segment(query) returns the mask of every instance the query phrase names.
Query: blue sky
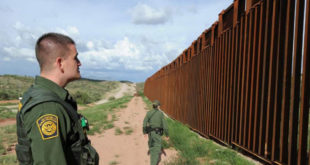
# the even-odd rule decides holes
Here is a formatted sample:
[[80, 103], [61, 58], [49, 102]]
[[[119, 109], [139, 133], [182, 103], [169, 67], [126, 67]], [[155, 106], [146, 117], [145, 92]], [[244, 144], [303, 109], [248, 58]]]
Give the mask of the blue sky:
[[39, 67], [36, 61], [34, 51], [34, 45], [38, 37], [47, 32], [59, 32], [70, 36], [76, 41], [80, 59], [82, 63], [80, 70], [83, 77], [88, 78], [111, 80], [129, 80], [135, 82], [139, 82], [144, 81], [159, 69], [173, 60], [196, 39], [204, 30], [208, 28], [218, 19], [218, 15], [221, 11], [229, 6], [234, 0], [143, 0], [33, 0], [0, 0], [0, 19], [1, 23], [0, 34], [0, 74], [12, 74], [33, 76], [39, 74]]

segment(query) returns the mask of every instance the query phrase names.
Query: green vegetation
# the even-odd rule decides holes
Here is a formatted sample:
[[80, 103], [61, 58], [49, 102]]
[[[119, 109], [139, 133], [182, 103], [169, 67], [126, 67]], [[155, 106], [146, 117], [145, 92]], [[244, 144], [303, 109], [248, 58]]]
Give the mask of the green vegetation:
[[110, 164], [108, 165], [116, 165], [120, 163], [116, 161], [112, 161], [108, 163]]
[[105, 81], [99, 81], [80, 79], [82, 80], [79, 80], [72, 82], [66, 87], [75, 100], [80, 104], [86, 104], [94, 102], [99, 100], [102, 99], [105, 94], [110, 91], [117, 88], [119, 86], [119, 82]]
[[141, 83], [136, 83], [136, 90], [139, 96], [145, 95], [144, 94], [144, 84], [146, 83], [142, 82], [139, 82]]
[[12, 154], [8, 155], [1, 155], [0, 158], [0, 165], [18, 165], [17, 158], [16, 159], [16, 154]]
[[147, 105], [146, 110], [148, 110], [152, 109], [152, 103], [143, 93], [139, 96], [141, 96], [143, 100], [146, 104]]
[[[12, 150], [12, 147], [17, 143], [16, 130], [16, 126], [15, 124], [13, 125], [4, 126], [0, 127], [0, 155], [3, 155], [7, 154], [8, 152], [8, 151]], [[0, 157], [0, 162], [4, 162], [3, 161], [4, 158], [1, 156]]]
[[116, 97], [112, 96], [111, 97], [110, 96], [108, 100], [111, 101], [116, 99], [114, 98]]
[[115, 109], [121, 108], [122, 107], [131, 100], [132, 96], [124, 96], [124, 97], [108, 102], [104, 104], [99, 105], [88, 108], [80, 112], [90, 121], [90, 128], [91, 128], [88, 132], [88, 134], [92, 135], [96, 133], [100, 133], [104, 130], [109, 129], [114, 127], [113, 123], [116, 119], [116, 115], [112, 115], [112, 120], [108, 120], [108, 115], [114, 113]]
[[115, 130], [115, 135], [119, 135], [123, 134], [123, 131], [118, 127], [116, 127]]
[[34, 81], [34, 78], [25, 76], [7, 75], [1, 75], [0, 78], [0, 100], [17, 100], [31, 85]]
[[[94, 102], [99, 100], [102, 99], [105, 94], [110, 91], [117, 88], [119, 86], [120, 82], [112, 81], [103, 81], [86, 79], [82, 79], [69, 83], [66, 88], [77, 102], [79, 104], [86, 104]], [[34, 81], [33, 77], [22, 76], [12, 75], [1, 75], [0, 78], [0, 100], [16, 100], [32, 85]]]
[[[179, 153], [180, 156], [165, 163], [167, 165], [172, 165], [195, 164], [229, 164], [233, 165], [235, 164], [242, 165], [255, 164], [242, 157], [235, 151], [229, 148], [223, 147], [208, 139], [201, 138], [194, 132], [190, 130], [188, 126], [186, 126], [179, 122], [175, 120], [169, 119], [171, 118], [166, 118], [169, 130], [169, 140], [163, 138], [163, 148], [167, 148], [174, 147]], [[151, 102], [142, 94], [142, 98], [149, 107], [151, 106]]]
[[16, 112], [14, 112], [8, 108], [4, 107], [0, 107], [0, 120], [3, 119], [11, 118], [15, 118], [16, 116]]
[[126, 135], [130, 135], [133, 131], [134, 130], [130, 127], [126, 126], [127, 127], [123, 127], [123, 131], [124, 130]]
[[[247, 165], [252, 163], [238, 155], [236, 151], [218, 145], [212, 141], [207, 139], [200, 138], [197, 134], [191, 131], [188, 127], [177, 121], [166, 118], [169, 128], [170, 142], [179, 152], [181, 157], [176, 164], [208, 164], [212, 162], [215, 164], [230, 164]], [[176, 163], [174, 162], [170, 162], [171, 164]]]
[[18, 107], [18, 102], [8, 102], [6, 103], [0, 103], [0, 106], [4, 106], [17, 105]]

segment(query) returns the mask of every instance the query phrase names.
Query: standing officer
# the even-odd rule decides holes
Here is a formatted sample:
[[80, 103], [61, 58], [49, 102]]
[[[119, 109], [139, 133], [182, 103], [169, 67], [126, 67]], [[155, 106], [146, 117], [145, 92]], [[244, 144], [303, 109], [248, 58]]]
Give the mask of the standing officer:
[[167, 137], [168, 135], [168, 128], [165, 120], [164, 115], [159, 109], [160, 102], [156, 99], [153, 103], [153, 110], [147, 112], [143, 122], [143, 133], [146, 138], [146, 134], [148, 134], [148, 138], [149, 138], [148, 142], [149, 150], [150, 155], [151, 165], [156, 165], [159, 163], [162, 150], [162, 141], [161, 137], [164, 133]]
[[94, 165], [98, 164], [99, 157], [96, 151], [91, 145], [87, 137], [86, 132], [88, 128], [87, 120], [81, 115], [77, 113], [77, 104], [64, 87], [70, 82], [80, 78], [79, 68], [81, 64], [77, 56], [78, 55], [74, 41], [67, 36], [56, 33], [47, 33], [40, 37], [37, 42], [35, 47], [36, 57], [40, 66], [40, 76], [36, 76], [34, 84], [24, 94], [19, 106], [19, 111], [17, 115], [17, 127], [18, 143], [16, 146], [16, 152], [18, 160], [20, 164], [46, 164], [61, 165], [70, 164], [85, 165], [90, 164]]

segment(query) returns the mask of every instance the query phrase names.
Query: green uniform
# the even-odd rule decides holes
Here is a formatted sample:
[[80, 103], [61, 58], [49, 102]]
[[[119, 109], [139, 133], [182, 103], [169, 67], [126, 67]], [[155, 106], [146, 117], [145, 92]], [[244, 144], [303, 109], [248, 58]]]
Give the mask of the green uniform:
[[[25, 93], [21, 102], [21, 108], [17, 116], [18, 123], [17, 125], [18, 143], [16, 147], [17, 155], [20, 163], [29, 164], [53, 164], [57, 165], [68, 164], [98, 164], [99, 157], [94, 148], [90, 144], [90, 142], [83, 130], [81, 123], [81, 116], [77, 112], [77, 104], [69, 94], [68, 91], [49, 80], [39, 76], [35, 77], [35, 84]], [[45, 98], [52, 98], [44, 101], [41, 100]], [[24, 159], [31, 157], [29, 161]], [[32, 104], [36, 104], [33, 107]]]
[[[157, 109], [154, 108], [154, 109], [148, 112], [147, 113], [144, 119], [143, 124], [143, 132], [144, 134], [148, 133], [149, 140], [148, 141], [149, 151], [150, 153], [151, 165], [156, 165], [159, 163], [162, 146], [161, 137], [163, 132], [167, 137], [168, 135], [168, 128], [163, 113]], [[147, 131], [147, 127], [148, 125], [151, 129], [151, 131], [149, 132]]]

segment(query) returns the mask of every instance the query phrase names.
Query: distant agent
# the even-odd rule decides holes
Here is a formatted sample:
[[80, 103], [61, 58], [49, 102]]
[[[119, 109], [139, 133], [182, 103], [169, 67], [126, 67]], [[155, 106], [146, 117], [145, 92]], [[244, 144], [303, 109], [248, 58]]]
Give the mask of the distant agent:
[[153, 103], [153, 109], [147, 112], [143, 122], [143, 133], [146, 138], [146, 134], [148, 134], [148, 145], [149, 149], [148, 154], [150, 154], [150, 161], [151, 165], [157, 165], [160, 161], [161, 153], [164, 152], [162, 148], [162, 139], [161, 137], [164, 133], [168, 138], [168, 129], [166, 121], [164, 117], [164, 113], [159, 110], [160, 102], [156, 99]]
[[17, 126], [18, 143], [16, 149], [17, 158], [20, 164], [46, 164], [63, 165], [67, 164], [74, 165], [97, 165], [99, 161], [99, 157], [96, 151], [91, 145], [86, 133], [88, 129], [88, 123], [85, 117], [77, 113], [77, 106], [76, 102], [64, 88], [68, 83], [81, 77], [79, 70], [81, 64], [77, 56], [78, 55], [74, 41], [70, 37], [56, 33], [48, 33], [43, 35], [38, 39], [35, 47], [36, 57], [40, 66], [40, 76], [36, 76], [34, 84], [25, 92], [19, 106], [19, 111], [16, 116]]

